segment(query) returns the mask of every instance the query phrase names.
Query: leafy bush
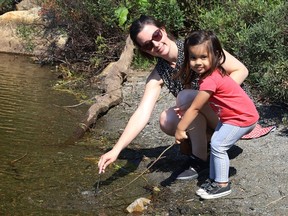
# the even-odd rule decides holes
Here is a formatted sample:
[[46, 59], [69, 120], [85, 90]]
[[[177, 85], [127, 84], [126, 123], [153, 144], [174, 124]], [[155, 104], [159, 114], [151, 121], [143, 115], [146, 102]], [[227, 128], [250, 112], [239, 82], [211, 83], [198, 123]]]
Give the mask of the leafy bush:
[[[240, 59], [248, 67], [250, 74], [247, 80], [253, 83], [254, 87], [260, 88], [262, 93], [274, 100], [287, 101], [288, 96], [287, 87], [287, 28], [287, 3], [283, 0], [241, 0], [237, 1], [227, 0], [197, 0], [193, 1], [187, 0], [161, 0], [157, 1], [151, 0], [85, 0], [81, 1], [73, 0], [44, 0], [42, 13], [43, 17], [50, 21], [50, 28], [64, 29], [68, 33], [70, 40], [64, 50], [54, 50], [55, 59], [66, 62], [67, 66], [72, 65], [74, 71], [86, 71], [91, 75], [98, 74], [109, 62], [117, 60], [123, 48], [128, 28], [132, 22], [142, 14], [150, 15], [165, 22], [167, 28], [177, 37], [184, 36], [193, 29], [209, 29], [214, 31], [222, 42], [224, 48]], [[149, 67], [149, 62], [142, 60], [136, 52], [134, 66]]]
[[0, 15], [1, 15], [9, 11], [11, 11], [15, 9], [15, 6], [18, 2], [15, 0], [0, 0]]
[[126, 35], [122, 33], [122, 29], [118, 26], [116, 17], [113, 15], [118, 5], [112, 0], [100, 0], [96, 1], [90, 0], [81, 1], [73, 0], [45, 0], [42, 6], [42, 15], [49, 23], [48, 30], [55, 31], [56, 28], [67, 32], [69, 39], [68, 43], [63, 50], [59, 50], [51, 49], [51, 55], [55, 61], [60, 61], [72, 70], [83, 73], [89, 76], [95, 75], [101, 72], [110, 62], [118, 59], [124, 46]]
[[288, 32], [287, 23], [288, 5], [285, 1], [277, 0], [266, 1], [260, 0], [252, 1], [244, 0], [238, 1], [226, 1], [224, 5], [217, 6], [212, 10], [203, 9], [200, 15], [199, 28], [208, 29], [213, 30], [217, 34], [225, 48], [243, 61], [250, 71], [250, 75], [248, 79], [253, 86], [258, 88], [273, 100], [287, 101], [288, 96], [287, 85], [287, 56], [288, 52], [287, 47], [287, 36]]
[[141, 14], [150, 15], [161, 21], [165, 21], [165, 24], [168, 29], [174, 30], [174, 33], [177, 33], [177, 31], [184, 27], [184, 15], [179, 6], [176, 0], [160, 0], [156, 1], [152, 0], [135, 0], [131, 1], [123, 0], [123, 2], [119, 4], [118, 9], [115, 11], [117, 16], [119, 25], [123, 27], [123, 29], [127, 29], [134, 20], [140, 17]]
[[49, 23], [48, 29], [55, 31], [55, 29], [67, 31], [70, 40], [64, 50], [56, 50], [51, 48], [51, 58], [65, 63], [67, 67], [73, 67], [74, 71], [76, 66], [78, 72], [85, 72], [90, 76], [100, 73], [107, 64], [118, 59], [124, 46], [125, 40], [128, 34], [127, 30], [133, 20], [137, 18], [142, 14], [147, 14], [166, 21], [167, 27], [176, 30], [183, 27], [183, 22], [184, 18], [176, 0], [172, 0], [168, 1], [164, 0], [157, 1], [151, 0], [121, 0], [117, 1], [111, 0], [97, 0], [99, 1], [89, 0], [80, 1], [74, 0], [45, 0], [42, 7], [42, 15]]
[[224, 7], [225, 0], [192, 0], [194, 1], [188, 0], [178, 0], [178, 3], [180, 8], [183, 13], [185, 18], [184, 21], [185, 28], [181, 30], [184, 35], [191, 31], [192, 30], [196, 30], [200, 28], [201, 18], [202, 20], [201, 15], [205, 14], [210, 11], [212, 11], [216, 8], [221, 6]]

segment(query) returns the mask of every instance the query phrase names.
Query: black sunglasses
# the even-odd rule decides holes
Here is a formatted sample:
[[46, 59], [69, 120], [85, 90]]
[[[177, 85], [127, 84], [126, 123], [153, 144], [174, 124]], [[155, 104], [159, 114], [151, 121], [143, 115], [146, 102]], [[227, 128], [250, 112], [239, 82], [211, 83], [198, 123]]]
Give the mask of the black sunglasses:
[[154, 46], [153, 42], [151, 41], [157, 41], [157, 42], [161, 40], [163, 36], [162, 31], [161, 33], [161, 29], [157, 29], [152, 35], [152, 39], [144, 44], [141, 48], [142, 49], [147, 51], [151, 51]]

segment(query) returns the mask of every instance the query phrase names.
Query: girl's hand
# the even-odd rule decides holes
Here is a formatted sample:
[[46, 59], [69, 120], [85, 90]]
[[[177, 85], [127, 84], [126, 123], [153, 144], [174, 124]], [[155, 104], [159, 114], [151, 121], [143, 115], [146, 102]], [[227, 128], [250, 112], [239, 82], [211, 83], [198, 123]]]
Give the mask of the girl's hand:
[[175, 136], [175, 141], [178, 145], [179, 144], [185, 139], [188, 139], [188, 137], [186, 133], [186, 131], [182, 130], [176, 129]]
[[113, 149], [111, 150], [100, 157], [100, 159], [98, 163], [99, 173], [100, 174], [105, 172], [105, 168], [110, 164], [114, 162], [117, 158], [118, 157], [118, 153], [114, 150]]
[[185, 112], [186, 111], [179, 109], [181, 108], [174, 108], [174, 110], [179, 119], [181, 119]]

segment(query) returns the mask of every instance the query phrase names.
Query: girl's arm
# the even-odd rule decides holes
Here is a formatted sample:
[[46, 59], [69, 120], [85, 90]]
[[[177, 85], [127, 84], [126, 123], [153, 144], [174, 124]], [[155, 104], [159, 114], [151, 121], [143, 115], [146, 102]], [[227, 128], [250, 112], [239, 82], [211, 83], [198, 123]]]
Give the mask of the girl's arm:
[[146, 82], [145, 90], [140, 103], [138, 107], [134, 113], [130, 118], [124, 130], [124, 131], [115, 145], [110, 151], [105, 154], [101, 156], [98, 164], [99, 172], [100, 173], [104, 172], [106, 167], [111, 163], [115, 161], [122, 150], [129, 145], [134, 138], [141, 132], [148, 122], [153, 110], [161, 91], [162, 86], [163, 82], [155, 68], [149, 76]]
[[224, 50], [225, 56], [226, 56], [226, 60], [222, 66], [230, 75], [230, 77], [240, 85], [245, 80], [249, 73], [248, 70], [242, 62], [241, 62], [229, 53], [228, 52]]
[[[193, 101], [191, 105], [187, 110], [179, 123], [178, 123], [175, 135], [175, 139], [177, 144], [180, 144], [183, 139], [187, 139], [188, 138], [186, 133], [187, 129], [190, 130], [190, 128], [188, 128], [199, 113], [202, 108], [208, 101], [212, 93], [211, 91], [199, 91], [197, 95]], [[191, 128], [192, 130], [194, 129], [192, 128]]]

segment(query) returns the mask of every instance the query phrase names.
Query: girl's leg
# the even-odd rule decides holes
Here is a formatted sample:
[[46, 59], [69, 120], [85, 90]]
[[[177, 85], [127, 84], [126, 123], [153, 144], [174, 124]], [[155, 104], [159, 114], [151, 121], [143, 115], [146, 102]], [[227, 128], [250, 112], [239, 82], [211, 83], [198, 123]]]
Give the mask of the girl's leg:
[[211, 139], [211, 145], [210, 168], [210, 178], [215, 180], [215, 182], [222, 183], [226, 183], [230, 180], [228, 179], [229, 173], [229, 158], [227, 152], [228, 149], [232, 147], [232, 145], [238, 141], [241, 137], [251, 131], [255, 126], [254, 125], [247, 127], [240, 127], [227, 124], [223, 124], [219, 122]]
[[254, 128], [256, 124], [248, 127], [239, 127], [226, 124], [219, 122], [212, 137], [211, 142], [210, 168], [210, 176], [209, 176], [211, 180], [202, 185], [200, 189], [196, 191], [196, 194], [200, 196], [203, 199], [213, 199], [222, 197], [227, 195], [231, 193], [231, 190], [228, 177], [229, 177], [229, 158], [227, 152], [227, 150], [245, 134], [250, 132]]

